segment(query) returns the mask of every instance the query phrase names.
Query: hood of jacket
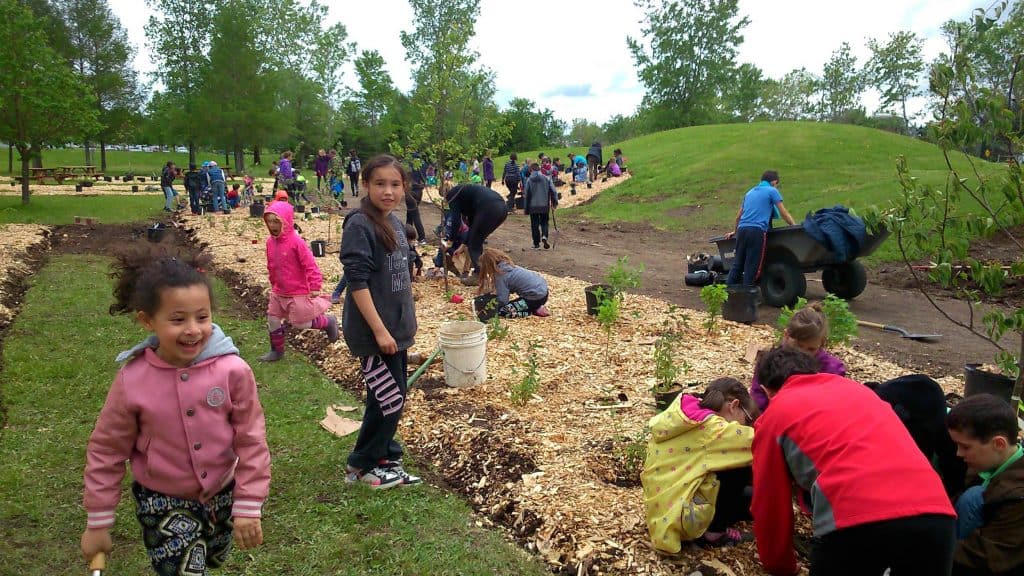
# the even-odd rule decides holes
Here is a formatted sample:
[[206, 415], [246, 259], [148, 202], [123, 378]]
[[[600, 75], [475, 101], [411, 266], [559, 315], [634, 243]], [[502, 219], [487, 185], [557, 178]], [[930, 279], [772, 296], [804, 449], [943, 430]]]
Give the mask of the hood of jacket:
[[[212, 330], [211, 335], [205, 346], [191, 364], [194, 365], [214, 357], [240, 353], [231, 338], [225, 334], [217, 324], [212, 324]], [[120, 363], [129, 360], [142, 353], [147, 349], [157, 349], [159, 342], [155, 335], [151, 335], [128, 350], [120, 352], [116, 357], [116, 362]]]
[[715, 414], [712, 410], [699, 407], [700, 399], [695, 396], [680, 394], [676, 401], [667, 409], [650, 420], [650, 424], [652, 440], [659, 443], [671, 439], [700, 426], [706, 419]]
[[281, 219], [283, 224], [281, 232], [277, 239], [284, 240], [289, 236], [296, 234], [294, 227], [294, 208], [289, 202], [283, 201], [274, 201], [266, 207], [264, 215], [265, 220], [268, 212], [276, 215]]

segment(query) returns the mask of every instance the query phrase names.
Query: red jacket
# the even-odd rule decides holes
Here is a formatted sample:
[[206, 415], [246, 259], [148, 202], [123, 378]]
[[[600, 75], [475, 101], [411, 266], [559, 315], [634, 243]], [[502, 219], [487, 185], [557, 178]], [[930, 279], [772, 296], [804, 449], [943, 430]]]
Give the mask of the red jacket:
[[795, 575], [797, 566], [793, 551], [793, 506], [791, 496], [793, 483], [811, 493], [813, 505], [813, 527], [815, 537], [862, 524], [927, 514], [955, 516], [940, 479], [891, 408], [870, 389], [858, 383], [836, 375], [821, 373], [790, 377], [756, 424], [752, 450], [754, 483], [752, 511], [759, 556], [765, 569], [773, 575]]

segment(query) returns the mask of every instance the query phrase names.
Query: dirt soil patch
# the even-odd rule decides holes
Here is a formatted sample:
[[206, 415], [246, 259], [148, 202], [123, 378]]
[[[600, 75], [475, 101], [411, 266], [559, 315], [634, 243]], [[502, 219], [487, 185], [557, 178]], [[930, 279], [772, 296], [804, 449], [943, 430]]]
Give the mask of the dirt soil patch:
[[[525, 547], [543, 557], [556, 572], [567, 574], [726, 574], [761, 574], [753, 544], [715, 552], [687, 546], [681, 555], [667, 558], [650, 548], [636, 468], [627, 470], [630, 447], [642, 441], [643, 429], [654, 413], [650, 390], [653, 379], [652, 345], [669, 324], [684, 334], [675, 357], [691, 367], [683, 379], [698, 388], [715, 377], [729, 375], [748, 381], [752, 367], [744, 360], [749, 346], [769, 346], [776, 337], [770, 327], [723, 322], [720, 332], [708, 336], [701, 327], [704, 312], [686, 309], [683, 316], [669, 313], [669, 303], [678, 300], [686, 250], [676, 237], [635, 225], [607, 226], [581, 222], [563, 225], [563, 238], [552, 251], [528, 251], [529, 235], [521, 216], [515, 215], [491, 238], [491, 245], [507, 249], [517, 261], [544, 272], [551, 288], [551, 317], [509, 321], [507, 336], [487, 343], [487, 381], [469, 389], [442, 387], [444, 364], [437, 361], [411, 391], [400, 431], [415, 461], [429, 469], [429, 475], [463, 495], [480, 515], [480, 524], [500, 526]], [[229, 278], [242, 299], [257, 313], [265, 309], [267, 285], [264, 250], [266, 231], [261, 221], [236, 212], [228, 216], [184, 217], [175, 224], [197, 242], [209, 246], [219, 275]], [[583, 289], [589, 282], [568, 276], [600, 279], [607, 265], [624, 252], [648, 265], [646, 294], [627, 294], [622, 318], [607, 337], [585, 310]], [[460, 305], [447, 302], [441, 279], [414, 283], [419, 331], [414, 351], [428, 354], [436, 347], [442, 322], [473, 317], [469, 299]], [[292, 340], [313, 356], [327, 374], [354, 391], [362, 388], [357, 366], [342, 342], [329, 345], [319, 332], [306, 331]], [[835, 350], [858, 381], [882, 380], [906, 373], [906, 368], [855, 347]], [[334, 253], [318, 260], [326, 278], [324, 291], [340, 271], [337, 254], [339, 216], [323, 216], [299, 221], [306, 240], [329, 239]], [[523, 381], [532, 344], [541, 386], [523, 406], [513, 406], [509, 389]], [[960, 380], [947, 377], [939, 380], [948, 391], [961, 392]], [[451, 288], [467, 297], [474, 293], [452, 281]], [[607, 408], [612, 399], [621, 406]]]

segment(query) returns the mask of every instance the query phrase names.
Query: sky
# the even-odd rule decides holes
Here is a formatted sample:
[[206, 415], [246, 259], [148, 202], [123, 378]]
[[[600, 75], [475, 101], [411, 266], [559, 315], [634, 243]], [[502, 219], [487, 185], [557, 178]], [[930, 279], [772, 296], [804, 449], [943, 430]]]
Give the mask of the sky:
[[[538, 109], [551, 109], [556, 117], [568, 122], [577, 117], [603, 123], [616, 114], [631, 115], [645, 95], [626, 42], [627, 37], [641, 38], [642, 11], [629, 0], [555, 4], [548, 0], [480, 0], [481, 9], [471, 46], [480, 56], [478, 63], [494, 70], [498, 104], [502, 107], [512, 98], [523, 97], [534, 101]], [[765, 76], [778, 79], [801, 66], [819, 76], [824, 64], [845, 40], [862, 66], [868, 57], [867, 38], [886, 41], [891, 32], [910, 31], [925, 39], [924, 54], [926, 63], [947, 49], [939, 29], [948, 19], [965, 20], [974, 9], [988, 6], [988, 0], [860, 0], [851, 3], [832, 0], [739, 0], [739, 15], [749, 17], [737, 61], [758, 66]], [[384, 58], [396, 87], [407, 93], [411, 88], [411, 71], [398, 33], [412, 30], [412, 10], [406, 0], [321, 0], [329, 9], [328, 24], [342, 20], [358, 49], [377, 49]], [[142, 0], [109, 0], [113, 12], [120, 18], [137, 50], [136, 68], [146, 73], [156, 69], [145, 43], [144, 27], [151, 13]], [[877, 107], [877, 94], [867, 93], [861, 101], [870, 115]], [[360, 88], [350, 64], [342, 78], [352, 89]]]

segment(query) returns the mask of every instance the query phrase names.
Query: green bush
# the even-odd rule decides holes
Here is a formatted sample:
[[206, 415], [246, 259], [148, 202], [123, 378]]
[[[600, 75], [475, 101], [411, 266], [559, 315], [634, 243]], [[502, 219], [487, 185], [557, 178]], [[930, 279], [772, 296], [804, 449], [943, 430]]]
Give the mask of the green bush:
[[[828, 322], [829, 330], [826, 345], [831, 346], [847, 344], [858, 335], [857, 317], [849, 309], [847, 301], [832, 294], [828, 294], [821, 303], [822, 311]], [[777, 327], [780, 337], [795, 312], [805, 307], [808, 303], [805, 298], [800, 297], [794, 307], [784, 307], [781, 311], [777, 321]]]

